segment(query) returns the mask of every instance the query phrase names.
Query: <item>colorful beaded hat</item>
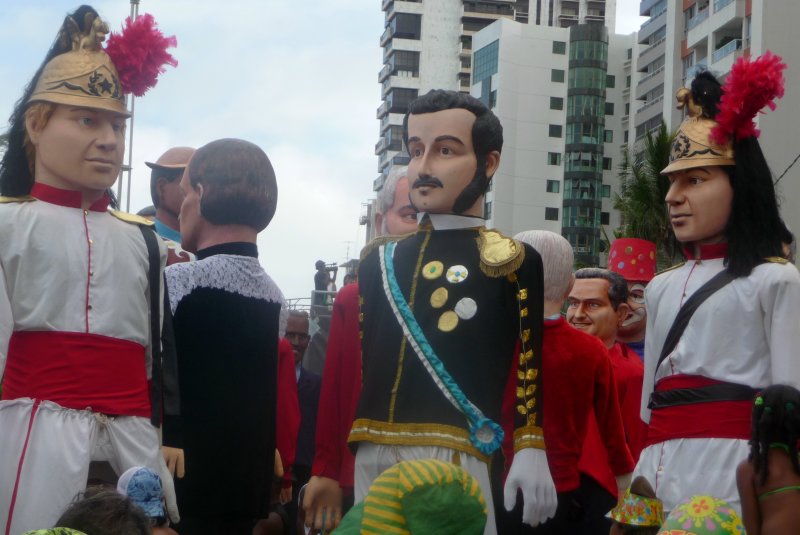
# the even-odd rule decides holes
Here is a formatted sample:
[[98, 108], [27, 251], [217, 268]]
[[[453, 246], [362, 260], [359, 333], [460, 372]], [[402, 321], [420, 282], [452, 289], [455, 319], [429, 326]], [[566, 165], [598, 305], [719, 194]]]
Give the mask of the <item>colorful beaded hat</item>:
[[745, 535], [745, 530], [738, 514], [728, 503], [723, 500], [709, 496], [697, 495], [679, 505], [669, 514], [657, 535]]
[[401, 462], [386, 470], [373, 482], [364, 501], [351, 509], [335, 532], [337, 535], [360, 534], [383, 534], [390, 533], [400, 535], [434, 534], [441, 535], [481, 535], [484, 531], [487, 515], [487, 506], [477, 480], [462, 468], [443, 461], [429, 459]]

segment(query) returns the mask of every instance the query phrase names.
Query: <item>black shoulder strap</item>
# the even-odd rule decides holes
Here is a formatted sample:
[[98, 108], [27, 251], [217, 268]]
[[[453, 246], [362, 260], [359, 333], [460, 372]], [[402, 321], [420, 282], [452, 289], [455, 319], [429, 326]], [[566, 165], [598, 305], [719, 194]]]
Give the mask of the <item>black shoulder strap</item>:
[[149, 264], [148, 277], [150, 292], [150, 322], [152, 366], [150, 395], [151, 405], [151, 423], [156, 427], [160, 426], [162, 414], [162, 366], [160, 316], [159, 306], [161, 302], [159, 292], [161, 279], [160, 274], [160, 254], [156, 235], [152, 228], [139, 225], [142, 234], [147, 247]]
[[655, 368], [656, 373], [662, 362], [672, 353], [683, 334], [691, 318], [700, 305], [712, 295], [720, 289], [736, 278], [730, 274], [726, 269], [716, 275], [697, 290], [683, 305], [680, 309], [668, 333], [657, 364]]

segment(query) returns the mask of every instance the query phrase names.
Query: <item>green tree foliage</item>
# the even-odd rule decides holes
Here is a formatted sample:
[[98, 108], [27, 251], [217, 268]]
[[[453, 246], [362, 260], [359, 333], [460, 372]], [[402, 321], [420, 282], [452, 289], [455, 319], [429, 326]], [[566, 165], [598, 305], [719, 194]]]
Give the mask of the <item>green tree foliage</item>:
[[619, 171], [620, 192], [614, 195], [614, 208], [620, 211], [622, 224], [615, 232], [615, 236], [645, 239], [656, 243], [658, 257], [657, 259], [659, 270], [669, 266], [681, 257], [680, 244], [676, 241], [672, 232], [665, 197], [669, 187], [669, 180], [659, 172], [668, 165], [671, 146], [675, 136], [675, 132], [669, 133], [664, 121], [655, 133], [648, 132], [639, 150], [632, 153], [631, 147], [625, 147]]

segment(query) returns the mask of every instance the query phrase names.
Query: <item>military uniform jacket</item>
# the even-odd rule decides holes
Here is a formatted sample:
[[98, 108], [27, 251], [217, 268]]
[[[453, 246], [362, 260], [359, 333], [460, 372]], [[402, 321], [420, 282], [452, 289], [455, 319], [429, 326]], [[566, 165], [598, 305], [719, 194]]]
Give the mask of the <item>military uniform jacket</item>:
[[[397, 242], [393, 261], [398, 284], [425, 336], [440, 360], [468, 399], [493, 421], [500, 422], [504, 388], [512, 369], [512, 359], [519, 358], [514, 448], [544, 447], [541, 425], [540, 374], [543, 298], [542, 262], [537, 252], [529, 246], [482, 227], [435, 230], [426, 222], [417, 232]], [[359, 268], [363, 372], [362, 393], [349, 439], [351, 443], [365, 441], [381, 444], [449, 447], [485, 460], [489, 458], [469, 442], [469, 425], [466, 417], [447, 400], [405, 338], [384, 290], [378, 245], [370, 244]], [[474, 224], [475, 218], [448, 216], [464, 221]]]

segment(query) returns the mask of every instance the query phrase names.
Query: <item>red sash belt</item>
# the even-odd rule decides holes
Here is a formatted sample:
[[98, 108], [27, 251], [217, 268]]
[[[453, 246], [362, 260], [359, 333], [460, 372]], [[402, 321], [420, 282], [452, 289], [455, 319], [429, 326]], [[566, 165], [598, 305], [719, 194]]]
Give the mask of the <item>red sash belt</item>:
[[10, 340], [1, 399], [8, 400], [25, 397], [52, 401], [64, 407], [81, 410], [88, 408], [105, 414], [150, 417], [151, 413], [145, 362], [145, 347], [137, 343], [94, 334], [38, 331], [21, 331], [13, 333]]
[[[749, 439], [751, 434], [752, 399], [744, 400], [724, 400], [696, 401], [653, 409], [648, 429], [647, 446], [673, 439], [702, 438]], [[728, 384], [723, 382], [700, 376], [677, 375], [661, 379], [655, 386], [655, 392], [665, 392], [681, 389], [701, 389], [705, 387]]]

